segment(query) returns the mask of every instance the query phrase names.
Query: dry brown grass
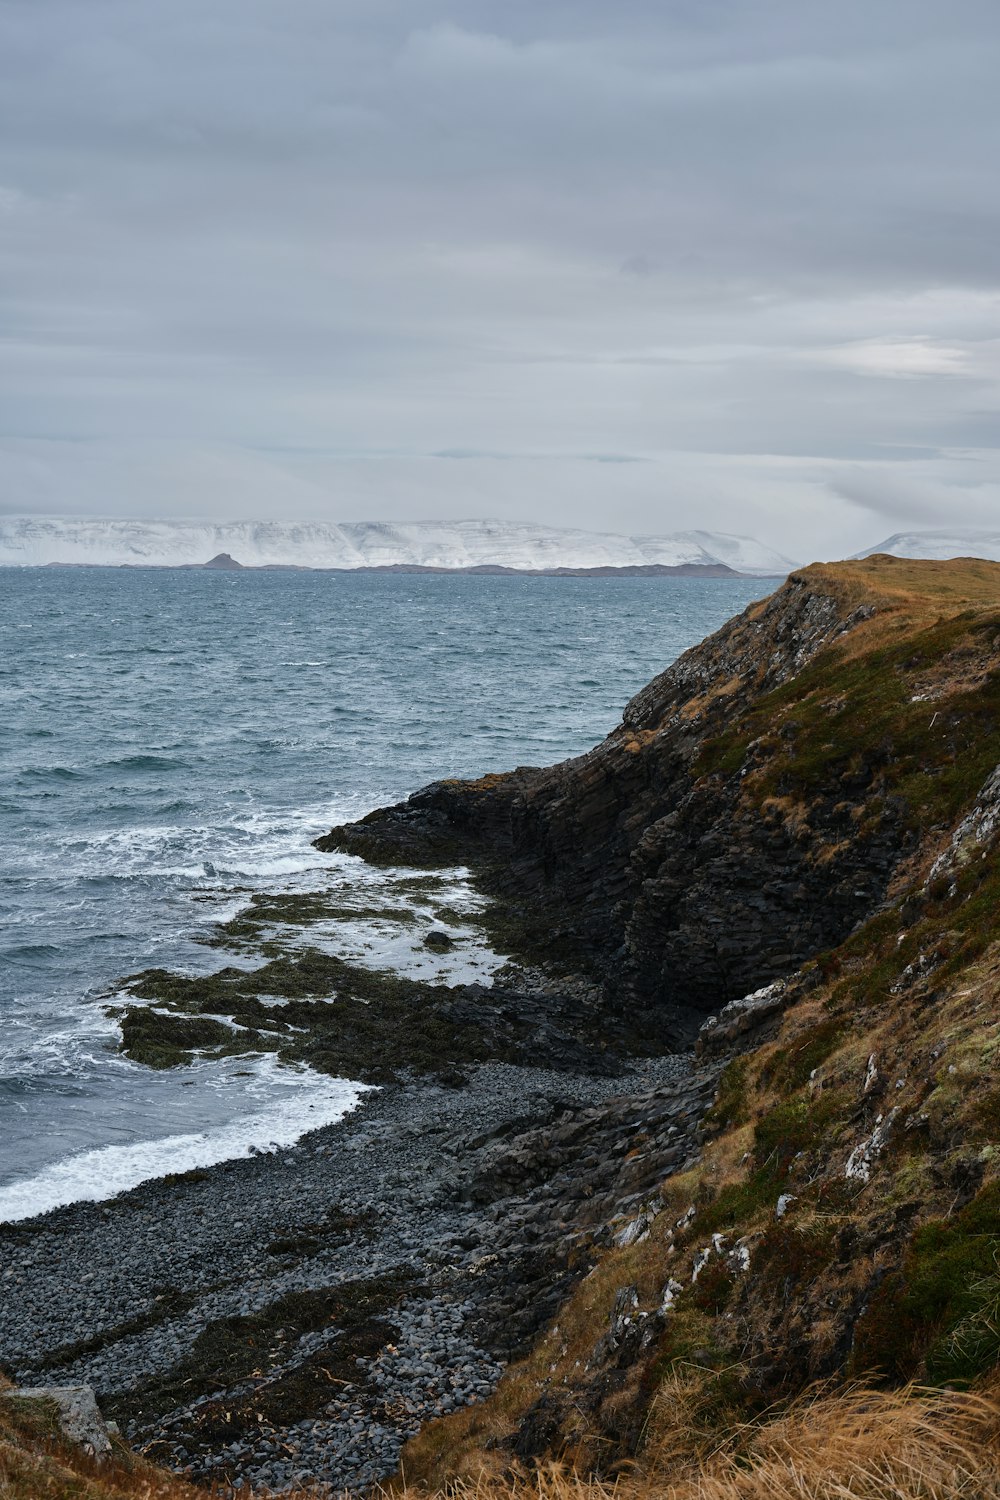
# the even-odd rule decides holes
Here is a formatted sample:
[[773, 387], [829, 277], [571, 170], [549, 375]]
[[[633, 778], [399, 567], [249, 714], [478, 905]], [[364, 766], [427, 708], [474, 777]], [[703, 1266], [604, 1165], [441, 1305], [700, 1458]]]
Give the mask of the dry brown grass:
[[852, 602], [861, 602], [879, 598], [912, 612], [934, 616], [940, 613], [952, 614], [963, 608], [996, 607], [1000, 600], [1000, 564], [976, 558], [960, 558], [944, 561], [928, 561], [895, 558], [885, 554], [877, 554], [866, 559], [828, 564], [814, 564], [794, 576], [808, 576], [813, 584]]
[[[1000, 1407], [996, 1387], [980, 1393], [932, 1392], [914, 1388], [889, 1393], [857, 1387], [838, 1393], [823, 1390], [803, 1396], [788, 1409], [711, 1437], [701, 1420], [699, 1383], [680, 1372], [665, 1384], [653, 1412], [643, 1461], [610, 1481], [584, 1478], [555, 1464], [521, 1475], [483, 1470], [436, 1493], [454, 1500], [1000, 1500]], [[205, 1500], [207, 1493], [123, 1455], [102, 1464], [61, 1446], [49, 1435], [4, 1418], [0, 1438], [0, 1495], [6, 1500]], [[396, 1486], [394, 1500], [427, 1500], [427, 1488]]]
[[875, 605], [876, 614], [858, 625], [838, 644], [845, 657], [855, 657], [969, 610], [978, 613], [1000, 607], [1000, 563], [971, 558], [936, 561], [900, 559], [885, 555], [877, 555], [863, 560], [814, 564], [792, 576], [796, 579], [807, 578], [813, 591], [839, 599], [845, 613], [864, 605]]
[[[453, 1500], [995, 1500], [1000, 1494], [1000, 1406], [994, 1394], [936, 1393], [912, 1389], [887, 1394], [858, 1387], [841, 1394], [822, 1392], [803, 1397], [786, 1412], [733, 1431], [708, 1452], [682, 1380], [662, 1392], [661, 1403], [671, 1408], [667, 1431], [659, 1445], [653, 1444], [643, 1465], [611, 1482], [583, 1478], [556, 1465], [516, 1478], [486, 1473], [448, 1487]], [[422, 1500], [428, 1491], [414, 1488], [397, 1490], [397, 1500]]]
[[[748, 607], [745, 615], [727, 625], [710, 642], [723, 639], [748, 649], [751, 656], [758, 641], [756, 625], [776, 601], [807, 584], [810, 592], [836, 600], [844, 619], [862, 606], [873, 607], [875, 613], [855, 624], [848, 634], [835, 642], [839, 660], [848, 661], [883, 647], [895, 645], [967, 610], [978, 616], [1000, 608], [1000, 563], [971, 558], [936, 561], [910, 560], [878, 555], [863, 560], [813, 564], [796, 572], [771, 595]], [[745, 671], [725, 679], [717, 663], [711, 683], [677, 708], [659, 728], [666, 729], [679, 717], [693, 723], [741, 693], [748, 681]], [[935, 690], [943, 694], [969, 687], [979, 680], [969, 663], [956, 662], [952, 682], [936, 681]]]
[[12, 1391], [9, 1383], [0, 1376], [0, 1497], [4, 1500], [207, 1500], [207, 1492], [149, 1465], [118, 1443], [113, 1455], [102, 1462], [60, 1439], [53, 1417], [35, 1402], [20, 1405], [14, 1400], [3, 1400], [2, 1393]]

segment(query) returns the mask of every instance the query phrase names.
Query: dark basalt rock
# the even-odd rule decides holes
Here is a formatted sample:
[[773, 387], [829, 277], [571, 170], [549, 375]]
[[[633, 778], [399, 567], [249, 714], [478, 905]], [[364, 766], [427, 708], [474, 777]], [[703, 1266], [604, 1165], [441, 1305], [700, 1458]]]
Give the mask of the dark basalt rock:
[[883, 897], [892, 871], [912, 841], [901, 799], [884, 798], [878, 820], [859, 829], [859, 807], [870, 798], [879, 767], [873, 762], [853, 766], [854, 788], [840, 779], [799, 818], [789, 818], [780, 798], [758, 799], [744, 795], [744, 776], [767, 756], [751, 743], [737, 770], [707, 774], [701, 761], [705, 748], [769, 692], [792, 680], [819, 652], [875, 613], [874, 603], [851, 609], [797, 574], [765, 604], [756, 606], [682, 657], [630, 701], [619, 728], [590, 753], [544, 770], [526, 768], [469, 782], [435, 782], [396, 807], [380, 810], [317, 841], [319, 849], [353, 852], [374, 863], [468, 863], [502, 903], [523, 944], [538, 956], [561, 945], [592, 964], [603, 981], [611, 1010], [630, 1014], [638, 1005], [654, 1017], [659, 1039], [689, 1046], [706, 1014], [795, 969], [803, 960], [841, 940]]
[[322, 852], [343, 852], [358, 855], [373, 865], [433, 868], [481, 861], [494, 850], [509, 847], [511, 828], [511, 806], [514, 795], [546, 773], [530, 768], [520, 768], [506, 775], [486, 776], [475, 782], [449, 780], [433, 783], [393, 808], [377, 810], [357, 822], [337, 828], [314, 842]]

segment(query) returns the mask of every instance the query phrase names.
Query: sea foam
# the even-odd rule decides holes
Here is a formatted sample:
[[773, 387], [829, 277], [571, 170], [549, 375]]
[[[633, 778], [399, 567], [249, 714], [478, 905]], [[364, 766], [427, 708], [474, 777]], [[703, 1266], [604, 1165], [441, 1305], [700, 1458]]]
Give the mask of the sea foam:
[[305, 1133], [337, 1121], [358, 1103], [368, 1086], [300, 1069], [284, 1068], [271, 1057], [254, 1060], [253, 1078], [247, 1082], [248, 1112], [217, 1128], [83, 1151], [49, 1165], [34, 1175], [0, 1189], [0, 1222], [20, 1221], [73, 1202], [105, 1200], [164, 1174], [183, 1172], [292, 1145]]

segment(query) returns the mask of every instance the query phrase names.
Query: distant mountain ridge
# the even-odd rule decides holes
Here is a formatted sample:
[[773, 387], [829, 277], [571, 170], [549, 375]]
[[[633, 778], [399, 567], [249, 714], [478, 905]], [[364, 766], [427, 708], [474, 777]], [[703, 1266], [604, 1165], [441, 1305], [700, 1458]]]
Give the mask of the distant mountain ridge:
[[226, 555], [243, 567], [286, 567], [332, 569], [510, 570], [518, 572], [630, 570], [731, 573], [783, 578], [796, 563], [752, 538], [691, 529], [663, 536], [626, 536], [495, 520], [433, 521], [394, 523], [371, 521], [337, 523], [253, 521], [210, 523], [179, 521], [11, 517], [0, 520], [0, 566], [88, 565], [193, 567]]
[[886, 554], [903, 558], [923, 560], [944, 560], [966, 556], [972, 556], [993, 561], [1000, 561], [1000, 527], [990, 529], [964, 528], [935, 529], [896, 533], [874, 546], [856, 554], [857, 559], [878, 554]]

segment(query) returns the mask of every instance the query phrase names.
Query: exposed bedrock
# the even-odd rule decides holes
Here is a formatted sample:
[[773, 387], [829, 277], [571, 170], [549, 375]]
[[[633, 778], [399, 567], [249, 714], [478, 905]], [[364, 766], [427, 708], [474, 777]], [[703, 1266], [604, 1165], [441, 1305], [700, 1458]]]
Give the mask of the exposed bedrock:
[[767, 700], [798, 680], [820, 653], [838, 653], [852, 633], [893, 602], [843, 587], [834, 569], [813, 568], [792, 576], [783, 587], [683, 656], [631, 700], [617, 729], [591, 752], [553, 767], [430, 785], [397, 807], [378, 811], [321, 839], [318, 847], [352, 852], [377, 862], [469, 862], [542, 948], [549, 940], [590, 956], [615, 1006], [648, 1008], [665, 1041], [689, 1041], [707, 1012], [795, 968], [806, 958], [842, 939], [883, 897], [893, 870], [912, 842], [906, 805], [885, 780], [886, 749], [877, 745], [846, 760], [832, 759], [819, 794], [790, 796], [769, 768], [793, 751], [798, 725], [784, 722], [778, 733], [739, 738], [739, 729]]

